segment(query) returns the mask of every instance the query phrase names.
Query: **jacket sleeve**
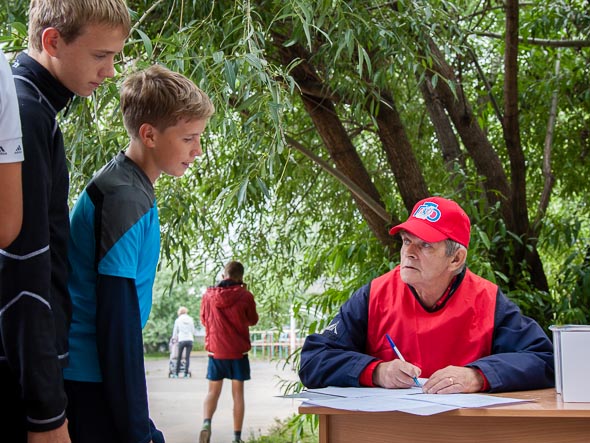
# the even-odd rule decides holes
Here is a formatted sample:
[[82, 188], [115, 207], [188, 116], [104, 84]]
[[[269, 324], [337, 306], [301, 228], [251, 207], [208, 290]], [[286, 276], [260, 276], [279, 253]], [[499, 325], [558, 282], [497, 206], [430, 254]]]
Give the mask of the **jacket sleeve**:
[[174, 340], [178, 338], [178, 334], [179, 330], [178, 325], [178, 319], [176, 319], [174, 323], [172, 337], [173, 341]]
[[247, 308], [246, 316], [248, 320], [249, 326], [253, 326], [257, 324], [259, 319], [258, 312], [257, 314], [256, 308], [256, 304], [253, 296], [250, 292], [249, 295], [249, 302]]
[[554, 360], [552, 343], [537, 322], [523, 315], [518, 307], [511, 301], [498, 289], [496, 305], [494, 333], [491, 355], [480, 359], [467, 366], [479, 368], [488, 380], [491, 392], [513, 391], [546, 388], [554, 386]]
[[201, 301], [200, 312], [200, 317], [201, 325], [206, 328], [207, 326], [207, 313], [206, 315], [207, 307], [207, 294], [205, 293], [202, 297]]
[[358, 387], [360, 374], [375, 358], [365, 354], [366, 350], [367, 325], [368, 321], [368, 306], [370, 285], [365, 285], [353, 294], [351, 298], [340, 308], [339, 312], [323, 332], [309, 335], [305, 341], [301, 353], [301, 363], [299, 371], [299, 376], [303, 384], [309, 388], [319, 388], [329, 386]]
[[[65, 265], [58, 284], [52, 277], [52, 267], [62, 266], [66, 259], [65, 253], [62, 257], [50, 244], [52, 237], [66, 238], [67, 234], [67, 203], [65, 193], [62, 201], [52, 202], [52, 189], [61, 177], [53, 176], [53, 169], [63, 166], [66, 178], [65, 164], [52, 163], [50, 144], [53, 138], [47, 119], [40, 117], [34, 107], [21, 105], [21, 118], [23, 129], [23, 145], [26, 150], [26, 160], [22, 165], [23, 207], [23, 220], [20, 235], [4, 250], [0, 250], [0, 364], [7, 364], [21, 388], [24, 402], [28, 430], [38, 432], [52, 430], [62, 425], [65, 420], [66, 397], [63, 385], [62, 368], [67, 359], [66, 347], [67, 339], [69, 296], [65, 283]], [[63, 232], [52, 232], [49, 215], [51, 211], [61, 212], [65, 215]]]
[[108, 405], [112, 412], [112, 417], [121, 440], [130, 443], [147, 443], [151, 441], [163, 441], [163, 438], [151, 423], [149, 417], [145, 372], [143, 357], [143, 347], [139, 306], [134, 280], [125, 278], [102, 275], [98, 274], [96, 290], [97, 300], [96, 323], [97, 344], [99, 359]]

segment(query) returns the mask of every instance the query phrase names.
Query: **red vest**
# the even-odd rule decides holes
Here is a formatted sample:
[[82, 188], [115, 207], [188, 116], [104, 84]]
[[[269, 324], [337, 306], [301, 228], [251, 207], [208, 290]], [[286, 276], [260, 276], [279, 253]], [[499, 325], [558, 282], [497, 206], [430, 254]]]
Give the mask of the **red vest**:
[[449, 365], [464, 366], [482, 357], [490, 355], [493, 335], [497, 286], [467, 270], [463, 280], [455, 292], [441, 309], [435, 312], [428, 312], [419, 303], [408, 286], [401, 279], [398, 267], [372, 281], [370, 291], [368, 319], [367, 354], [388, 362], [396, 357], [384, 334], [389, 334], [406, 360], [422, 369], [421, 377], [428, 378], [437, 370]]

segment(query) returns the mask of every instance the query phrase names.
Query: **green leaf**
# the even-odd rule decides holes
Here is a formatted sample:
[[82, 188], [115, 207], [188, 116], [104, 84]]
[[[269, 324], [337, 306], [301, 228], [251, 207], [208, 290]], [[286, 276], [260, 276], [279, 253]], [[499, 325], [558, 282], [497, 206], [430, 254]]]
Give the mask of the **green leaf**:
[[140, 29], [136, 28], [135, 30], [139, 35], [143, 43], [147, 58], [149, 59], [152, 57], [153, 53], [153, 48], [151, 40], [145, 32], [144, 32]]
[[245, 203], [249, 182], [249, 178], [247, 176], [244, 181], [242, 183], [239, 190], [238, 195], [238, 205], [241, 206]]

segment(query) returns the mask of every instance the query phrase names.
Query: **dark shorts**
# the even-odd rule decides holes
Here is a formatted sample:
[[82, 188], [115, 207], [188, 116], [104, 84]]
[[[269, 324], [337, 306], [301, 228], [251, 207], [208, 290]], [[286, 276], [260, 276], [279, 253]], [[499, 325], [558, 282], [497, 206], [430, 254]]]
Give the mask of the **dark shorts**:
[[248, 356], [244, 354], [244, 357], [240, 359], [219, 359], [209, 356], [207, 375], [207, 379], [214, 381], [217, 381], [225, 379], [244, 381], [250, 379], [250, 366]]

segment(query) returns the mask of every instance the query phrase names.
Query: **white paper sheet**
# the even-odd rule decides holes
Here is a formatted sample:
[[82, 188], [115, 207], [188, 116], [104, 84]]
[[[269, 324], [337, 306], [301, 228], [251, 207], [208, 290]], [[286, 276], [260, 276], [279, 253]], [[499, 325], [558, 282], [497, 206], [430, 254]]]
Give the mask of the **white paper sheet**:
[[304, 405], [313, 405], [346, 410], [372, 412], [398, 411], [421, 415], [430, 415], [464, 407], [475, 408], [509, 404], [530, 401], [522, 399], [502, 397], [480, 394], [424, 394], [420, 388], [416, 387], [406, 389], [358, 388], [328, 387], [320, 389], [311, 389], [290, 397], [305, 399]]

